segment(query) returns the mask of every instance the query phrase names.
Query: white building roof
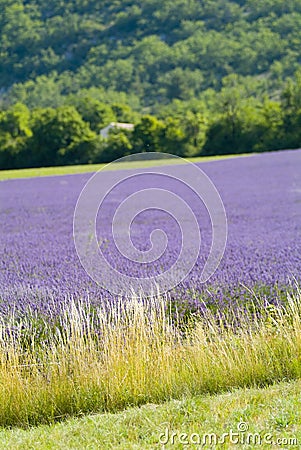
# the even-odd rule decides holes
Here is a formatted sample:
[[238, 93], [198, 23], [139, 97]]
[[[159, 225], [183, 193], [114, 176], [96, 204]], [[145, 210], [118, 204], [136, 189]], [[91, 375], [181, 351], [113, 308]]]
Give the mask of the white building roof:
[[114, 128], [123, 129], [130, 131], [132, 131], [134, 128], [134, 124], [130, 123], [115, 122], [111, 122], [109, 125], [104, 128], [100, 130], [100, 135], [101, 133], [102, 137], [107, 138], [109, 133], [110, 129]]

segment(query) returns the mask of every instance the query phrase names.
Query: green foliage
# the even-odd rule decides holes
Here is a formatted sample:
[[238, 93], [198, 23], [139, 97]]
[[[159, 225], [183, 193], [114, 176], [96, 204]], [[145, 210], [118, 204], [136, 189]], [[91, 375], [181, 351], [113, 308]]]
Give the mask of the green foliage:
[[150, 115], [147, 115], [142, 117], [139, 123], [135, 127], [132, 138], [133, 142], [134, 152], [151, 152], [162, 151], [162, 147], [160, 145], [160, 137], [163, 130], [164, 126], [163, 122]]
[[10, 168], [16, 166], [16, 161], [18, 158], [20, 153], [24, 147], [25, 143], [32, 134], [30, 127], [30, 112], [27, 107], [22, 104], [17, 103], [6, 111], [0, 112], [0, 168]]
[[31, 131], [29, 127], [30, 116], [30, 112], [28, 108], [24, 105], [20, 103], [17, 103], [6, 111], [1, 113], [0, 118], [0, 122], [1, 132], [8, 133], [14, 138], [25, 136], [26, 137], [31, 136]]
[[[163, 151], [184, 156], [261, 151], [284, 148], [296, 148], [301, 146], [301, 75], [300, 67], [301, 29], [301, 0], [215, 0], [166, 0], [125, 1], [67, 0], [27, 0], [0, 0], [0, 79], [0, 168], [8, 168], [58, 164], [72, 164], [107, 161], [129, 153], [141, 151]], [[133, 134], [114, 130], [105, 142], [99, 137], [99, 130], [114, 121], [135, 123]]]
[[117, 159], [127, 155], [131, 154], [133, 147], [131, 143], [129, 138], [125, 132], [117, 129], [110, 130], [108, 139], [102, 144], [102, 148], [100, 153], [99, 153], [94, 161], [97, 162], [110, 162]]
[[[238, 429], [238, 424], [243, 421], [249, 425], [250, 443], [258, 433], [262, 436], [270, 434], [274, 441], [289, 442], [292, 449], [296, 449], [301, 441], [301, 409], [300, 398], [301, 380], [287, 382], [275, 383], [271, 386], [262, 388], [236, 389], [217, 395], [201, 395], [193, 396], [186, 393], [181, 399], [165, 401], [161, 404], [150, 403], [141, 407], [133, 407], [114, 413], [102, 413], [73, 418], [51, 425], [43, 425], [24, 429], [14, 428], [0, 430], [0, 441], [3, 448], [17, 450], [29, 449], [34, 450], [45, 450], [54, 449], [67, 450], [88, 449], [95, 450], [100, 447], [104, 450], [114, 449], [119, 450], [141, 448], [148, 450], [160, 447], [159, 442], [166, 442], [166, 437], [169, 437], [169, 443], [160, 445], [167, 450], [178, 448], [197, 448], [198, 437], [208, 443], [207, 448], [210, 448], [210, 436], [213, 429], [217, 436], [223, 436], [225, 432]], [[234, 445], [226, 440], [221, 448], [225, 450], [233, 449]], [[183, 444], [184, 431], [192, 445]], [[252, 448], [261, 447], [256, 437]], [[272, 447], [269, 443], [264, 448]]]
[[123, 2], [119, 0], [98, 2], [94, 0], [50, 0], [46, 3], [41, 0], [13, 0], [5, 1], [1, 0], [0, 41], [2, 95], [7, 103], [22, 102], [31, 107], [58, 107], [65, 101], [60, 97], [94, 87], [105, 91], [122, 92], [127, 98], [137, 94], [142, 104], [153, 109], [158, 104], [165, 104], [174, 99], [190, 100], [199, 95], [207, 88], [221, 89], [222, 78], [234, 73], [246, 77], [266, 79], [268, 92], [276, 93], [288, 76], [292, 76], [299, 66], [301, 37], [301, 0], [275, 1], [250, 0], [246, 1], [222, 0], [213, 1], [181, 0], [160, 2], [156, 0]]
[[115, 116], [117, 121], [120, 122], [129, 122], [127, 123], [137, 122], [139, 118], [139, 114], [133, 111], [128, 105], [121, 103], [116, 102], [118, 103], [113, 103], [110, 105]]
[[47, 109], [34, 111], [32, 115], [33, 126], [32, 128], [33, 136], [28, 139], [24, 150], [20, 158], [23, 166], [43, 166], [90, 162], [90, 152], [94, 153], [93, 142], [96, 137], [87, 124], [82, 118], [75, 108], [71, 106], [63, 106], [56, 109], [47, 108]]
[[180, 119], [171, 117], [167, 117], [165, 121], [165, 125], [161, 132], [160, 141], [162, 147], [166, 153], [175, 154], [179, 156], [184, 156], [185, 152], [186, 136]]
[[79, 96], [73, 95], [68, 97], [67, 102], [76, 107], [77, 110], [81, 115], [85, 122], [89, 123], [91, 129], [97, 133], [98, 133], [100, 129], [105, 127], [108, 123], [116, 121], [116, 117], [111, 107], [110, 106], [95, 99], [89, 96]]

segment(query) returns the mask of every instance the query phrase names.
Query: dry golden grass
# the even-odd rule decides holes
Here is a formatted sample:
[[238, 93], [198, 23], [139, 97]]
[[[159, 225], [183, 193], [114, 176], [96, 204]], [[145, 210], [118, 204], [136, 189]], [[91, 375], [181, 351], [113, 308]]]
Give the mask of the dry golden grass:
[[[241, 311], [238, 321], [241, 326], [231, 325], [231, 312], [226, 322], [208, 312], [207, 317], [197, 318], [184, 329], [179, 328], [176, 320], [171, 318], [163, 299], [154, 299], [146, 303], [137, 297], [108, 309], [100, 307], [96, 312], [86, 304], [66, 304], [59, 328], [44, 324], [47, 334], [46, 341], [41, 340], [29, 318], [17, 323], [14, 317], [0, 319], [0, 426], [26, 426], [30, 424], [47, 423], [70, 416], [102, 411], [114, 411], [148, 402], [155, 403], [188, 395], [218, 392], [237, 387], [262, 386], [278, 381], [299, 378], [301, 374], [301, 295], [299, 290], [293, 295], [288, 295], [286, 306], [262, 308], [260, 319], [254, 319], [251, 312]], [[24, 332], [27, 328], [27, 336], [24, 344]]]

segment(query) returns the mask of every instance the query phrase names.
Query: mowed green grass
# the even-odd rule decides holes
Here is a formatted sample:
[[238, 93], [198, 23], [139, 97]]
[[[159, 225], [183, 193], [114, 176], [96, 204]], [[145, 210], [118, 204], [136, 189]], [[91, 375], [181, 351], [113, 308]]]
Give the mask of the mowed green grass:
[[[199, 448], [230, 449], [245, 449], [260, 448], [264, 449], [285, 448], [301, 448], [301, 380], [289, 383], [283, 382], [264, 389], [242, 389], [219, 395], [189, 397], [182, 400], [172, 400], [161, 405], [151, 404], [130, 409], [114, 414], [101, 414], [72, 419], [52, 426], [41, 426], [27, 430], [15, 429], [0, 431], [0, 448], [16, 450], [21, 449], [58, 449], [62, 450], [77, 449], [154, 449], [158, 448], [173, 449], [195, 449]], [[218, 439], [232, 429], [235, 434], [241, 426], [249, 427], [247, 433], [239, 433], [239, 440], [250, 439], [251, 444], [231, 444], [229, 439], [225, 438], [225, 444], [210, 446], [208, 433], [215, 433]], [[194, 444], [187, 445], [182, 442], [192, 439], [195, 443], [198, 438], [207, 439], [204, 447]], [[254, 437], [247, 438], [247, 434], [259, 433], [262, 439], [262, 445], [252, 444]], [[163, 447], [167, 439], [166, 429], [168, 429], [169, 442]], [[274, 444], [263, 442], [269, 438]], [[181, 433], [188, 435], [186, 439]], [[231, 438], [236, 440], [237, 436]]]
[[[47, 167], [10, 170], [0, 170], [0, 180], [19, 178], [27, 178], [49, 176], [73, 174], [86, 173], [92, 173], [102, 169], [109, 170], [126, 169], [143, 168], [168, 165], [173, 164], [179, 164], [183, 163], [183, 158], [172, 158], [170, 159], [147, 160], [116, 163], [108, 165], [109, 164], [92, 164], [67, 166]], [[242, 154], [238, 155], [227, 155], [207, 157], [189, 158], [188, 161], [196, 163], [201, 162], [206, 162], [232, 158], [246, 156], [250, 156], [250, 154]]]

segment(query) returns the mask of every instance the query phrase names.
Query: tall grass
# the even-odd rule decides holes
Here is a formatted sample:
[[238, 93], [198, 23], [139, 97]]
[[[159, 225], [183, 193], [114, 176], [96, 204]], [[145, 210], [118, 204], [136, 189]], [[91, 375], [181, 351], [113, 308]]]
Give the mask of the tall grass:
[[76, 304], [72, 301], [64, 306], [60, 326], [43, 323], [43, 340], [37, 329], [36, 318], [29, 316], [17, 321], [14, 315], [0, 318], [0, 426], [24, 426], [41, 423], [48, 423], [68, 416], [100, 411], [114, 411], [130, 405], [136, 405], [203, 393], [211, 393], [242, 386], [265, 385], [280, 380], [301, 377], [301, 293], [298, 289], [294, 294], [289, 295], [285, 306], [262, 306], [261, 316], [242, 310], [237, 313], [234, 321], [230, 311], [227, 319], [208, 313], [203, 317], [196, 317], [185, 329], [179, 327], [176, 320], [167, 311], [164, 300], [159, 298], [146, 303], [136, 297], [127, 302], [120, 302], [110, 308], [91, 309], [88, 304]]

